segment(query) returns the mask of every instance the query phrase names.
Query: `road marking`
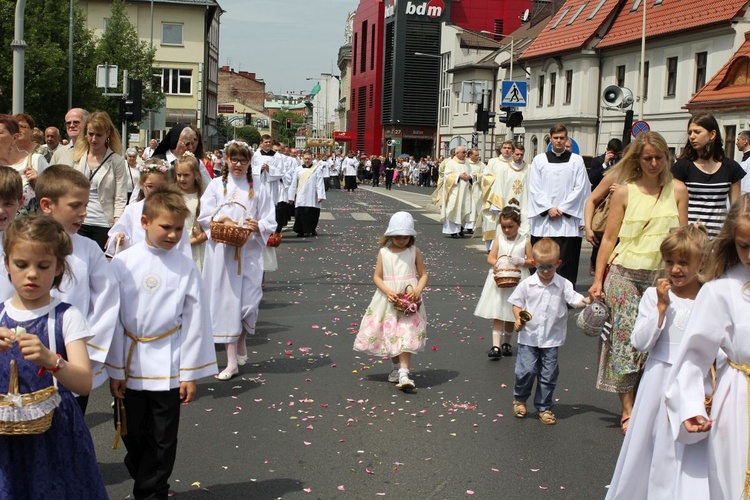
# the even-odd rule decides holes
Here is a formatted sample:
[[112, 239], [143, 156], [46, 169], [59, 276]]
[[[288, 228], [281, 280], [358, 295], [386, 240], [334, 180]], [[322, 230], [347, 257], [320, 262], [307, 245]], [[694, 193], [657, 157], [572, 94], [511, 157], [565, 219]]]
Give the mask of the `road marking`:
[[320, 215], [319, 220], [335, 220], [335, 219], [332, 213], [330, 212], [321, 212]]
[[428, 213], [422, 213], [423, 216], [438, 222], [440, 221], [440, 214]]
[[375, 217], [374, 219], [370, 214], [366, 213], [359, 213], [353, 212], [355, 213], [351, 213], [351, 217], [358, 221], [375, 221]]

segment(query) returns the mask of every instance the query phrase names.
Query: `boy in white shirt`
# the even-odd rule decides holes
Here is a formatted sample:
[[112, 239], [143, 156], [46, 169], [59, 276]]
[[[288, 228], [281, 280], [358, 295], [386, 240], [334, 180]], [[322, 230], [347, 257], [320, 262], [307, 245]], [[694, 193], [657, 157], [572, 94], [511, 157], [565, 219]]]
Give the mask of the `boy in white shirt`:
[[556, 273], [557, 268], [562, 264], [559, 245], [551, 238], [542, 238], [531, 248], [536, 266], [536, 273], [523, 280], [516, 288], [508, 300], [512, 305], [515, 318], [515, 327], [518, 332], [518, 352], [516, 360], [513, 409], [515, 417], [522, 418], [526, 416], [526, 401], [530, 396], [535, 379], [537, 383], [534, 404], [539, 412], [539, 420], [546, 425], [556, 424], [556, 418], [551, 409], [553, 405], [553, 394], [559, 373], [558, 358], [558, 347], [564, 344], [567, 331], [567, 307], [584, 308], [591, 300], [576, 292], [571, 282]]
[[116, 399], [116, 427], [127, 449], [125, 464], [134, 481], [133, 498], [166, 498], [169, 490], [168, 480], [174, 467], [181, 405], [191, 402], [196, 396], [196, 380], [218, 373], [208, 308], [203, 297], [201, 276], [192, 259], [174, 249], [181, 238], [188, 210], [179, 191], [171, 186], [156, 188], [145, 201], [141, 221], [145, 233], [145, 239], [115, 256], [111, 264], [115, 268], [122, 301], [120, 320], [107, 361], [111, 392]]

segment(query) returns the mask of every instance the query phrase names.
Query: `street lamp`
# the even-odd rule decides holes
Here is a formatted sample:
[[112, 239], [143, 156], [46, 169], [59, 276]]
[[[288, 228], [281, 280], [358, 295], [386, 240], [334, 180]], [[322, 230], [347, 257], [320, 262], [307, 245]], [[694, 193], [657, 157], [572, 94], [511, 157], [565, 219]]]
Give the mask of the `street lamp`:
[[482, 30], [481, 33], [490, 35], [495, 36], [500, 36], [506, 38], [511, 38], [510, 51], [510, 65], [509, 72], [510, 76], [509, 80], [513, 80], [513, 69], [514, 47], [514, 38], [513, 36], [500, 33], [496, 33], [485, 30]]

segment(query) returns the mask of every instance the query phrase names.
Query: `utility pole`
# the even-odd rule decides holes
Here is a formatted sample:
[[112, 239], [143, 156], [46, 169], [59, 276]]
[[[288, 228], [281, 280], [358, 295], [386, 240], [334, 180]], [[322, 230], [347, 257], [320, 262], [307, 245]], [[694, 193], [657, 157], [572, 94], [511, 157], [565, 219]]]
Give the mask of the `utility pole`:
[[12, 110], [13, 114], [23, 113], [24, 109], [24, 86], [25, 54], [26, 44], [24, 40], [24, 21], [26, 0], [17, 0], [15, 12], [14, 40], [10, 43], [13, 51], [13, 59]]

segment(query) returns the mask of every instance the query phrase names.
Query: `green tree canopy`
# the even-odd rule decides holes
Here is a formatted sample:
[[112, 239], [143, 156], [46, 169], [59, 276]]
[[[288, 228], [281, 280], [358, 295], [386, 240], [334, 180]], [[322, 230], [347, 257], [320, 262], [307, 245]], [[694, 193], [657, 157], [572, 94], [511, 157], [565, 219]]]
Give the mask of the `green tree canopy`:
[[[304, 124], [303, 118], [293, 112], [286, 110], [282, 110], [273, 114], [272, 118], [279, 123], [279, 130], [278, 141], [286, 144], [295, 145], [295, 136], [297, 129]], [[292, 119], [292, 125], [291, 129], [286, 129], [286, 119]]]
[[[24, 41], [28, 44], [25, 53], [24, 112], [32, 116], [40, 128], [53, 125], [64, 131], [64, 116], [67, 110], [69, 14], [69, 2], [57, 0], [35, 0], [26, 4]], [[100, 90], [95, 87], [95, 65], [91, 64], [95, 50], [95, 43], [92, 31], [85, 29], [85, 19], [80, 9], [76, 8], [74, 16], [73, 106], [90, 107], [99, 101]], [[13, 72], [11, 42], [14, 36], [15, 0], [0, 0], [0, 42], [3, 48], [0, 52], [0, 110], [10, 112], [12, 108], [12, 88]]]

